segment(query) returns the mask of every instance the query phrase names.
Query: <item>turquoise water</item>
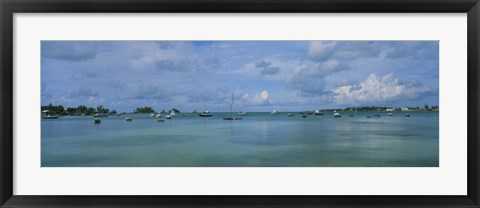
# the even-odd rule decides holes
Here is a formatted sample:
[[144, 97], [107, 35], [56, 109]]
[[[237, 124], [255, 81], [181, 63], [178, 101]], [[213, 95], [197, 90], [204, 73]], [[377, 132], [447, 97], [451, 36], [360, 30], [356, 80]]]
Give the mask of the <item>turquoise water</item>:
[[[92, 124], [92, 116], [83, 117], [67, 116], [49, 120], [42, 120], [41, 157], [42, 167], [439, 167], [439, 116], [437, 112], [408, 112], [412, 117], [405, 117], [403, 112], [394, 112], [394, 116], [387, 116], [385, 112], [378, 112], [382, 118], [366, 118], [375, 112], [361, 113], [354, 117], [348, 117], [346, 112], [341, 118], [335, 118], [328, 112], [321, 116], [310, 115], [303, 119], [297, 112], [294, 117], [288, 117], [286, 112], [272, 117], [267, 113], [250, 113], [241, 120], [225, 121], [221, 118], [229, 114], [216, 113], [212, 118], [202, 118], [195, 114], [177, 115], [165, 122], [158, 122], [147, 114], [134, 114], [101, 118], [102, 124]], [[132, 122], [125, 122], [126, 116], [134, 118]]]

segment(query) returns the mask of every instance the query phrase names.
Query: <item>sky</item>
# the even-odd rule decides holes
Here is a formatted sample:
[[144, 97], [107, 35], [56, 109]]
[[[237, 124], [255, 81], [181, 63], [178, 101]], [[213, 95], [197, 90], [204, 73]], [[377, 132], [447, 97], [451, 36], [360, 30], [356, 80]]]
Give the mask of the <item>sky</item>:
[[260, 112], [279, 111], [292, 111], [369, 106], [389, 106], [394, 107], [438, 105], [439, 99], [439, 41], [434, 41], [41, 41], [41, 105], [51, 104], [67, 107], [76, 107], [80, 105], [95, 107], [99, 105], [122, 112], [131, 112], [138, 107], [149, 106], [158, 111], [176, 108], [184, 112], [201, 111], [230, 112], [232, 94], [234, 94], [234, 111]]

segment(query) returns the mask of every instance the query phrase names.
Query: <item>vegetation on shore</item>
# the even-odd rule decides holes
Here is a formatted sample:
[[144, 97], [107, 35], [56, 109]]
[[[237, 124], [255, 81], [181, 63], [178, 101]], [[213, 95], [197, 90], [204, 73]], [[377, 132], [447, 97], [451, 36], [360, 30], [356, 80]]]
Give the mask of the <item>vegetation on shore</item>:
[[[50, 104], [45, 106], [41, 106], [42, 111], [48, 110], [48, 114], [53, 115], [57, 115], [64, 116], [68, 115], [72, 116], [101, 114], [116, 115], [117, 111], [106, 108], [102, 105], [96, 106], [96, 108], [92, 107], [88, 107], [84, 105], [80, 105], [77, 107], [65, 107], [61, 105], [54, 105]], [[439, 105], [430, 106], [426, 105], [422, 107], [408, 107], [398, 108], [390, 107], [382, 106], [384, 107], [374, 106], [352, 107], [332, 109], [323, 109], [320, 111], [335, 111], [333, 110], [342, 111], [355, 111], [355, 107], [358, 112], [379, 111], [439, 111]], [[148, 106], [138, 107], [132, 113], [154, 113], [156, 112], [153, 108]], [[173, 107], [169, 112], [181, 113], [181, 111]], [[315, 111], [302, 111], [302, 113], [312, 113]], [[161, 111], [165, 113], [165, 110]]]
[[[49, 105], [43, 106], [41, 106], [41, 111], [43, 111], [48, 110], [48, 114], [53, 115], [57, 115], [64, 116], [68, 115], [73, 116], [87, 115], [102, 114], [113, 115], [117, 114], [117, 110], [111, 110], [101, 105], [95, 107], [88, 107], [84, 105], [80, 105], [77, 107], [65, 107], [62, 105], [52, 105], [52, 103], [49, 103]], [[134, 111], [133, 109], [133, 113], [153, 113], [157, 112], [151, 107], [146, 106], [142, 107], [137, 107]], [[181, 113], [180, 112], [180, 110], [176, 109], [177, 108], [172, 108], [169, 112]]]
[[43, 111], [48, 110], [48, 114], [55, 115], [59, 115], [63, 116], [68, 115], [74, 116], [75, 115], [93, 115], [97, 113], [102, 114], [115, 114], [118, 112], [115, 110], [111, 110], [100, 105], [95, 108], [91, 107], [88, 107], [84, 105], [80, 105], [77, 107], [69, 107], [65, 108], [64, 106], [60, 105], [54, 105], [50, 104], [46, 106], [41, 106], [41, 111]]
[[137, 107], [134, 111], [134, 113], [154, 113], [155, 111], [152, 107], [148, 107], [147, 106], [143, 107]]
[[[398, 106], [397, 108], [393, 107], [389, 107], [383, 106], [384, 107], [372, 106], [356, 107], [357, 111], [387, 111], [387, 109], [389, 109], [393, 111], [402, 111], [403, 108], [403, 110], [412, 111], [437, 111], [439, 110], [439, 106], [437, 105], [431, 106], [425, 105], [422, 107], [417, 106], [415, 107], [408, 107], [410, 106], [399, 108]], [[343, 110], [348, 111], [354, 111], [355, 109], [355, 107], [348, 107], [343, 109]], [[330, 110], [337, 110], [335, 109], [327, 109]]]

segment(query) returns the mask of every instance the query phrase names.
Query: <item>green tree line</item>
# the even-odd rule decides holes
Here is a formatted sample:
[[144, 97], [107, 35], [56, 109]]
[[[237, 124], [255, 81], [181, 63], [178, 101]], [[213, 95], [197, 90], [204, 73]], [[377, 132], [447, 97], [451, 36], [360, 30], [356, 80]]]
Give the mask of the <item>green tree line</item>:
[[[395, 107], [397, 108], [391, 107], [381, 106], [364, 106], [362, 107], [356, 107], [357, 111], [385, 111], [386, 109], [390, 109], [394, 108], [396, 111], [400, 111], [402, 109], [399, 107]], [[412, 107], [408, 106], [405, 108], [411, 109], [409, 110], [427, 111], [438, 110], [440, 106], [436, 105], [431, 106], [425, 105], [422, 107], [418, 107], [420, 106]], [[343, 110], [347, 111], [352, 111], [356, 108], [354, 107], [348, 107]], [[328, 109], [331, 110], [335, 110], [333, 109]]]
[[81, 114], [88, 115], [92, 115], [97, 113], [104, 114], [115, 114], [118, 112], [115, 110], [111, 110], [100, 105], [95, 108], [91, 107], [88, 107], [84, 105], [80, 105], [77, 107], [69, 107], [65, 108], [64, 106], [60, 105], [54, 105], [50, 104], [46, 106], [41, 106], [41, 111], [48, 110], [48, 113], [52, 115], [63, 115], [61, 116], [68, 115], [83, 115]]
[[143, 107], [137, 107], [134, 111], [134, 113], [154, 113], [155, 111], [152, 107], [148, 107], [147, 106]]

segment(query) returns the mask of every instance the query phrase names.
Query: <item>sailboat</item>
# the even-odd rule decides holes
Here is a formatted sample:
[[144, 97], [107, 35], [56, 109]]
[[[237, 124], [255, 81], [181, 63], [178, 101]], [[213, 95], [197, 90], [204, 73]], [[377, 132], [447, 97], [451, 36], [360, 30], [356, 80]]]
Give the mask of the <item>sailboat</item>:
[[239, 120], [243, 118], [239, 117], [232, 117], [233, 106], [234, 96], [234, 92], [232, 92], [232, 98], [231, 105], [231, 109], [229, 117], [225, 117], [222, 119], [227, 120]]

